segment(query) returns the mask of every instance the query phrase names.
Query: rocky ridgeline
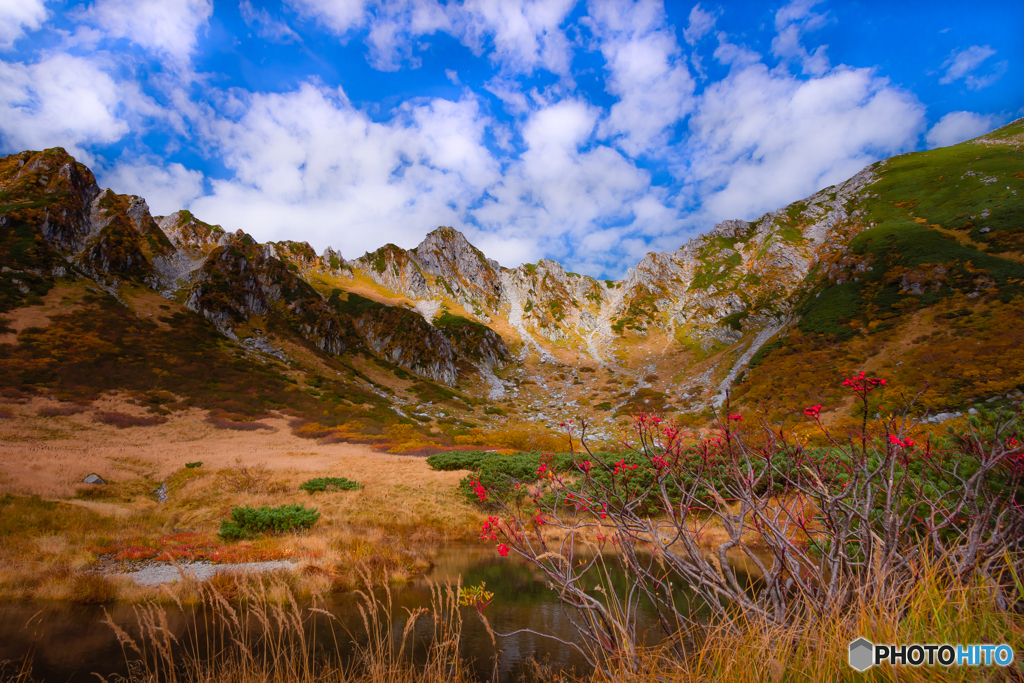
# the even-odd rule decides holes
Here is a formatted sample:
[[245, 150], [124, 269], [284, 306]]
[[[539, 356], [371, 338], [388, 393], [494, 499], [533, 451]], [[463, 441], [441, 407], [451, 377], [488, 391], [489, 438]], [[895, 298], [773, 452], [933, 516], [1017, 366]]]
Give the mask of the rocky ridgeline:
[[602, 351], [619, 335], [647, 336], [652, 329], [674, 335], [684, 335], [705, 349], [763, 337], [762, 331], [776, 328], [792, 314], [792, 298], [816, 262], [839, 259], [850, 236], [858, 230], [856, 204], [865, 187], [876, 179], [869, 168], [846, 182], [752, 222], [732, 220], [719, 223], [708, 233], [690, 240], [675, 252], [650, 253], [620, 281], [603, 281], [565, 271], [560, 264], [546, 259], [512, 269], [504, 268], [472, 246], [461, 232], [444, 226], [430, 233], [418, 247], [407, 251], [391, 244], [343, 264], [351, 275], [362, 274], [389, 292], [412, 300], [429, 323], [445, 301], [457, 306], [485, 325], [498, 317], [508, 322], [530, 348], [545, 355], [536, 338], [555, 344], [584, 347], [600, 362]]
[[161, 278], [160, 289], [168, 297], [173, 296], [174, 292], [193, 284], [193, 277], [199, 271], [212, 250], [227, 240], [227, 234], [218, 226], [210, 225], [198, 220], [187, 211], [183, 210], [164, 217], [156, 217], [157, 224], [175, 248], [172, 253], [157, 257], [153, 260], [154, 267]]
[[[554, 344], [585, 349], [597, 362], [604, 362], [607, 350], [620, 336], [646, 337], [653, 330], [688, 338], [705, 349], [751, 339], [749, 350], [792, 313], [790, 300], [816, 261], [838, 260], [855, 217], [852, 205], [874, 177], [869, 169], [844, 183], [753, 222], [726, 221], [672, 253], [650, 253], [620, 281], [604, 281], [568, 272], [550, 259], [509, 269], [488, 258], [454, 228], [442, 227], [430, 232], [419, 246], [409, 251], [390, 244], [349, 262], [329, 247], [320, 256], [305, 242], [258, 243], [241, 231], [229, 233], [182, 210], [167, 216], [152, 216], [144, 199], [99, 189], [91, 172], [60, 149], [25, 153], [6, 158], [1, 188], [10, 195], [43, 205], [36, 215], [42, 233], [66, 273], [80, 272], [114, 291], [121, 280], [143, 283], [210, 319], [227, 337], [235, 338], [234, 327], [254, 317], [277, 316], [319, 349], [336, 354], [356, 344], [403, 368], [450, 385], [475, 368], [493, 368], [508, 356], [504, 340], [486, 326], [502, 319], [520, 336], [526, 350], [550, 358], [546, 346]], [[343, 290], [346, 279], [364, 276], [384, 290], [415, 302], [411, 308], [380, 304], [372, 311], [349, 306], [315, 287], [313, 274], [337, 279]], [[466, 315], [441, 326], [445, 311]]]
[[[0, 169], [0, 192], [18, 210], [2, 216], [5, 228], [11, 220], [38, 231], [42, 240], [35, 264], [45, 263], [51, 277], [88, 277], [117, 297], [121, 283], [143, 284], [209, 319], [226, 337], [237, 340], [235, 328], [254, 318], [277, 316], [303, 338], [324, 352], [339, 354], [351, 347], [361, 347], [393, 363], [440, 382], [454, 385], [459, 375], [500, 364], [508, 352], [501, 337], [489, 329], [450, 325], [438, 329], [420, 314], [398, 307], [380, 305], [375, 311], [344, 310], [324, 292], [319, 292], [309, 283], [311, 273], [325, 273], [335, 277], [353, 274], [339, 252], [329, 248], [319, 257], [307, 243], [287, 241], [260, 245], [242, 231], [229, 233], [182, 210], [167, 216], [152, 216], [144, 199], [99, 189], [91, 172], [59, 148], [40, 152], [28, 152], [3, 159]], [[450, 280], [467, 305], [488, 295], [479, 288], [488, 279], [473, 272], [475, 267], [493, 271], [496, 267], [463, 239], [460, 250], [445, 250], [449, 235], [440, 234], [423, 246], [423, 271]], [[416, 291], [430, 291], [414, 279], [402, 285]], [[394, 272], [395, 263], [388, 260], [388, 273]], [[418, 268], [408, 271], [415, 277], [422, 277]]]

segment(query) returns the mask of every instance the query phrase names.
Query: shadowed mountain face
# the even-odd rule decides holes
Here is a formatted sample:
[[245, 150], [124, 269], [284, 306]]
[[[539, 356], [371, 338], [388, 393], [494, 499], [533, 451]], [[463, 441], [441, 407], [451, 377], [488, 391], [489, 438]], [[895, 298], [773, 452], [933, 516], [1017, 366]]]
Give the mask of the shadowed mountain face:
[[[650, 253], [618, 282], [570, 273], [549, 259], [508, 270], [487, 257], [454, 228], [438, 227], [411, 251], [390, 245], [350, 260], [330, 248], [318, 256], [306, 242], [258, 243], [242, 231], [227, 232], [184, 211], [152, 217], [144, 199], [99, 189], [91, 172], [59, 148], [0, 158], [0, 312], [7, 320], [4, 363], [25, 362], [38, 326], [18, 323], [66, 301], [65, 312], [43, 316], [43, 323], [73, 317], [82, 296], [100, 297], [140, 319], [150, 309], [180, 311], [134, 341], [157, 345], [178, 327], [203, 323], [220, 354], [267, 365], [276, 363], [352, 385], [365, 402], [397, 407], [424, 402], [436, 384], [460, 388], [466, 407], [485, 397], [521, 411], [544, 401], [611, 420], [631, 409], [654, 409], [686, 415], [706, 415], [730, 393], [734, 402], [765, 405], [776, 399], [821, 403], [836, 375], [858, 367], [887, 372], [910, 385], [928, 381], [932, 408], [953, 407], [977, 398], [1016, 391], [1024, 381], [1019, 352], [1024, 274], [1024, 121], [1018, 121], [973, 142], [878, 162], [845, 182], [750, 222], [728, 220], [670, 253]], [[61, 382], [60, 364], [34, 382], [7, 367], [4, 383], [22, 392]], [[399, 380], [393, 387], [367, 376], [356, 365], [372, 361]], [[538, 397], [522, 385], [537, 382], [547, 391]], [[557, 419], [541, 409], [538, 423]]]

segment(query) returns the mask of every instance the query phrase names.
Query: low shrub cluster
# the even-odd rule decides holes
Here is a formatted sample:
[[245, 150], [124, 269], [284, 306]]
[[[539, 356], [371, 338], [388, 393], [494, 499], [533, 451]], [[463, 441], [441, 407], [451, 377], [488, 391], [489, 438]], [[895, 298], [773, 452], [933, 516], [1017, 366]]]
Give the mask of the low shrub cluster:
[[317, 492], [347, 490], [351, 491], [363, 489], [364, 485], [358, 482], [342, 477], [320, 477], [307, 480], [298, 489], [306, 491], [311, 494]]
[[86, 412], [87, 408], [83, 406], [72, 403], [67, 403], [54, 406], [46, 406], [42, 407], [37, 410], [37, 415], [41, 417], [46, 417], [69, 416]]
[[429, 466], [436, 471], [476, 470], [482, 460], [496, 455], [493, 451], [465, 450], [455, 450], [429, 456], [426, 461]]
[[546, 456], [536, 452], [523, 452], [504, 454], [493, 451], [480, 451], [452, 451], [429, 456], [426, 463], [433, 469], [441, 471], [470, 470], [475, 473], [460, 480], [459, 489], [462, 495], [469, 501], [489, 505], [488, 499], [480, 497], [477, 491], [482, 484], [486, 489], [506, 496], [518, 486], [535, 482], [539, 477], [538, 471], [543, 461], [550, 460], [557, 463], [562, 470], [568, 467], [572, 464], [572, 456], [565, 454]]
[[234, 420], [221, 416], [212, 416], [205, 419], [208, 424], [220, 429], [227, 429], [237, 431], [248, 431], [265, 430], [274, 431], [273, 427], [263, 422], [247, 420]]
[[258, 508], [247, 506], [232, 509], [231, 519], [222, 521], [219, 536], [225, 540], [236, 540], [249, 539], [265, 533], [283, 533], [296, 530], [311, 528], [321, 517], [316, 508], [307, 508], [299, 503], [275, 507], [265, 506]]
[[115, 426], [120, 429], [139, 426], [153, 426], [166, 423], [168, 418], [159, 415], [153, 416], [133, 416], [115, 411], [99, 412], [93, 418], [94, 421]]
[[222, 540], [210, 535], [193, 532], [181, 532], [157, 537], [130, 537], [118, 539], [100, 537], [86, 550], [98, 558], [119, 563], [152, 560], [168, 562], [174, 561], [226, 563], [255, 562], [278, 560], [289, 557], [289, 552], [279, 548], [225, 545]]

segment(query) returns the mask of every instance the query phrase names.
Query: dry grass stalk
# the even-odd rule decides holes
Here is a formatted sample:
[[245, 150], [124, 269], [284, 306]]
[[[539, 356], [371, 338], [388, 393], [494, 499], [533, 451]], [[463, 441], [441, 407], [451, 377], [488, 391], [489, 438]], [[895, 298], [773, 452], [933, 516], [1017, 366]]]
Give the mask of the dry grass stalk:
[[236, 458], [234, 466], [220, 471], [218, 475], [226, 487], [232, 492], [259, 493], [265, 492], [271, 479], [271, 473], [265, 462], [261, 462], [250, 464], [245, 463], [241, 458]]
[[[426, 683], [459, 682], [469, 680], [468, 670], [459, 656], [462, 622], [458, 604], [458, 585], [431, 585], [431, 607], [408, 612], [404, 625], [396, 624], [391, 594], [387, 584], [375, 586], [368, 569], [361, 571], [362, 588], [358, 591], [365, 638], [348, 635], [356, 645], [351, 657], [342, 656], [344, 636], [335, 631], [336, 618], [316, 603], [303, 608], [285, 583], [273, 578], [238, 586], [238, 601], [233, 604], [213, 584], [201, 584], [202, 601], [184, 635], [174, 636], [165, 607], [154, 602], [136, 608], [138, 637], [131, 636], [108, 616], [106, 621], [122, 645], [130, 673], [128, 682], [207, 683], [252, 683], [259, 681], [310, 683], [391, 683], [408, 682]], [[424, 661], [414, 665], [412, 657], [416, 622], [430, 618], [434, 626]], [[323, 653], [315, 648], [316, 629], [326, 620], [336, 651]]]

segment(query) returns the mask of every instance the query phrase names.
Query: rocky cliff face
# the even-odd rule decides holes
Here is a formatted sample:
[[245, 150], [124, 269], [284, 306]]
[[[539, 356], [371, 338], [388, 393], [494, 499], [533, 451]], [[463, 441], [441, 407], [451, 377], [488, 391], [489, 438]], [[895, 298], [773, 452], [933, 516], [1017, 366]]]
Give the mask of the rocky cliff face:
[[190, 212], [183, 210], [168, 215], [156, 218], [157, 225], [173, 246], [172, 251], [156, 256], [153, 260], [154, 268], [159, 277], [156, 285], [168, 296], [173, 296], [175, 292], [186, 288], [193, 283], [194, 277], [202, 267], [211, 251], [228, 238], [220, 226], [210, 225], [195, 218]]
[[[480, 363], [489, 368], [503, 361], [508, 351], [497, 333], [476, 324], [436, 326], [416, 312], [382, 303], [377, 311], [353, 314], [330, 304], [327, 295], [309, 284], [309, 275], [322, 272], [335, 277], [352, 274], [351, 266], [332, 248], [319, 257], [307, 243], [287, 241], [260, 245], [240, 230], [231, 234], [182, 210], [167, 216], [152, 216], [144, 199], [99, 189], [91, 172], [60, 148], [5, 157], [0, 162], [0, 197], [6, 204], [0, 214], [0, 229], [20, 240], [9, 253], [24, 258], [5, 267], [11, 272], [21, 272], [23, 265], [48, 276], [92, 278], [115, 295], [120, 282], [145, 284], [207, 318], [228, 338], [237, 339], [234, 328], [254, 318], [276, 317], [321, 351], [340, 355], [354, 344], [398, 365], [445, 384], [456, 384], [460, 374], [472, 373]], [[473, 273], [474, 268], [493, 271], [496, 267], [454, 231], [437, 231], [425, 241], [419, 259], [410, 259], [402, 250], [381, 250], [387, 268], [369, 269], [380, 284], [426, 293], [449, 291], [439, 278], [452, 282], [466, 304], [483, 295], [488, 276]], [[453, 237], [457, 248], [446, 248]], [[395, 278], [402, 267], [405, 279]]]
[[3, 176], [0, 187], [6, 196], [17, 201], [16, 211], [38, 211], [37, 215], [25, 216], [39, 220], [38, 225], [43, 237], [60, 251], [77, 254], [85, 250], [86, 242], [96, 234], [92, 219], [93, 200], [101, 193], [90, 170], [77, 162], [60, 148], [43, 152], [26, 152], [3, 159]]
[[0, 192], [14, 201], [4, 213], [5, 222], [18, 221], [42, 239], [37, 256], [47, 259], [47, 251], [60, 262], [56, 267], [65, 272], [72, 268], [107, 284], [119, 280], [155, 282], [154, 260], [170, 258], [175, 248], [151, 215], [144, 199], [99, 189], [91, 172], [60, 148], [40, 152], [27, 152], [5, 158], [0, 173]]
[[222, 237], [206, 257], [184, 299], [186, 306], [208, 318], [228, 337], [235, 338], [232, 326], [256, 316], [276, 315], [287, 322], [304, 338], [323, 351], [338, 354], [345, 350], [343, 323], [320, 294], [296, 273], [294, 267], [279, 258], [273, 244], [260, 245], [247, 235], [239, 231]]

